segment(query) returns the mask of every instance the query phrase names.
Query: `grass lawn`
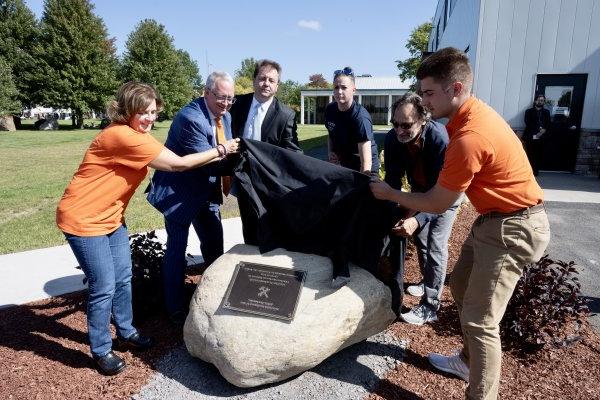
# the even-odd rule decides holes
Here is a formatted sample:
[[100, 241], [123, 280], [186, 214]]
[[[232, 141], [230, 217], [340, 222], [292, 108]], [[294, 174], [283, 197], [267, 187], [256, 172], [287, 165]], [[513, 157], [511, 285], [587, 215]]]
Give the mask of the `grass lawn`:
[[[0, 254], [8, 253], [65, 244], [62, 234], [55, 225], [55, 210], [65, 188], [79, 164], [93, 137], [98, 133], [98, 129], [68, 130], [70, 121], [61, 121], [61, 131], [44, 131], [22, 130], [15, 132], [0, 132], [0, 158], [4, 170], [0, 176]], [[163, 227], [162, 215], [146, 202], [143, 192], [147, 184], [146, 180], [139, 186], [128, 207], [126, 214], [129, 232], [139, 232]], [[305, 150], [325, 145], [327, 133], [323, 125], [302, 125], [298, 127], [300, 145]], [[164, 142], [171, 121], [157, 122], [157, 129], [151, 132], [159, 141]], [[24, 127], [29, 127], [28, 123], [33, 121], [25, 121]], [[225, 218], [235, 216], [224, 213]], [[86, 120], [86, 124], [98, 122]]]

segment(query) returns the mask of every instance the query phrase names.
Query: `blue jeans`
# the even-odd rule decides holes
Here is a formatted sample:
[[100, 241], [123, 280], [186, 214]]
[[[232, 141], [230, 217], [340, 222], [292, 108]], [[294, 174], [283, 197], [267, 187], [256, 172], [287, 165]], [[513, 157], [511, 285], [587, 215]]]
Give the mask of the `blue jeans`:
[[214, 203], [207, 203], [190, 223], [182, 223], [165, 217], [165, 226], [167, 233], [167, 243], [162, 274], [163, 278], [163, 286], [165, 301], [165, 306], [169, 315], [180, 311], [187, 312], [184, 299], [185, 270], [187, 266], [186, 253], [190, 225], [193, 225], [200, 241], [200, 249], [206, 266], [210, 266], [224, 251], [223, 236], [219, 205]]
[[127, 338], [137, 332], [132, 325], [133, 314], [132, 309], [131, 279], [132, 275], [131, 255], [127, 228], [123, 224], [115, 231], [105, 235], [84, 237], [64, 233], [67, 240], [88, 280], [88, 294], [87, 317], [89, 341], [92, 355], [97, 356], [103, 356], [110, 352], [112, 347], [112, 338], [110, 330], [111, 314], [117, 330], [117, 335], [122, 338]]
[[457, 208], [463, 200], [462, 194], [459, 199], [449, 208], [445, 212], [434, 217], [425, 225], [417, 230], [413, 236], [415, 243], [421, 272], [423, 276], [424, 292], [421, 303], [427, 305], [433, 309], [438, 310], [440, 306], [440, 301], [447, 270], [448, 252], [448, 241], [455, 217]]

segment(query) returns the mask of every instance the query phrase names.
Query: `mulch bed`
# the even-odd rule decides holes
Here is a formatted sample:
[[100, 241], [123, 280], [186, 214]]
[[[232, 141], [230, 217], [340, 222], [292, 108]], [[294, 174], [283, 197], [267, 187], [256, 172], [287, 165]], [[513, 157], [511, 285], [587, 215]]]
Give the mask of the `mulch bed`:
[[[90, 357], [87, 342], [85, 311], [85, 294], [81, 292], [0, 310], [0, 399], [70, 399], [127, 398], [138, 392], [154, 372], [153, 367], [159, 359], [171, 349], [183, 343], [181, 331], [170, 326], [162, 314], [138, 324], [140, 331], [156, 338], [157, 346], [145, 353], [116, 352], [124, 357], [128, 365], [124, 372], [114, 377], [105, 377], [96, 372]], [[502, 399], [600, 399], [600, 336], [586, 325], [582, 333], [583, 339], [570, 348], [545, 350], [537, 359], [523, 360], [509, 353], [504, 353], [500, 394]], [[439, 374], [431, 368], [425, 356], [432, 351], [448, 354], [460, 346], [461, 340], [456, 309], [446, 289], [438, 322], [420, 327], [399, 323], [393, 324], [389, 330], [400, 338], [409, 340], [404, 362], [389, 372], [369, 399], [463, 399], [466, 383], [447, 374]], [[449, 272], [453, 267], [463, 242], [476, 215], [471, 206], [463, 206], [454, 226], [450, 242]], [[411, 283], [420, 280], [414, 254], [407, 263], [406, 280]], [[192, 270], [188, 278], [188, 288], [191, 292], [200, 277], [198, 270]], [[417, 301], [407, 296], [405, 302], [407, 306], [415, 305]]]

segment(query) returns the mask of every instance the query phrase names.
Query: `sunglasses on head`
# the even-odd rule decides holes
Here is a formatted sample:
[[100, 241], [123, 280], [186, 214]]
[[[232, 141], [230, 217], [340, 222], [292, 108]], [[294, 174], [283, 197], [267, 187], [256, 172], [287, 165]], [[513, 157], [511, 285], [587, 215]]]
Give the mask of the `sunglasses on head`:
[[337, 70], [334, 71], [334, 80], [338, 75], [354, 76], [353, 70], [351, 68], [347, 67], [346, 68]]

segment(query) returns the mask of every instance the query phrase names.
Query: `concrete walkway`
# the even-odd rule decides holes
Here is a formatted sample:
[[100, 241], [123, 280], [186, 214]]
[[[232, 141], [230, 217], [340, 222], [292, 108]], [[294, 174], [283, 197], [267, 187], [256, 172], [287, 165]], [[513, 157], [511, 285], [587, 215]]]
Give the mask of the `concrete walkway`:
[[[79, 265], [68, 244], [59, 246], [10, 254], [0, 255], [0, 308], [26, 303], [80, 290], [85, 288], [82, 282], [84, 275], [77, 267]], [[237, 244], [243, 243], [243, 238], [240, 217], [223, 220], [225, 252]], [[187, 252], [193, 256], [188, 258], [189, 264], [195, 264], [203, 261], [199, 248], [199, 241], [195, 232], [191, 227]], [[157, 230], [158, 239], [162, 242], [166, 243], [166, 232], [162, 230]]]

